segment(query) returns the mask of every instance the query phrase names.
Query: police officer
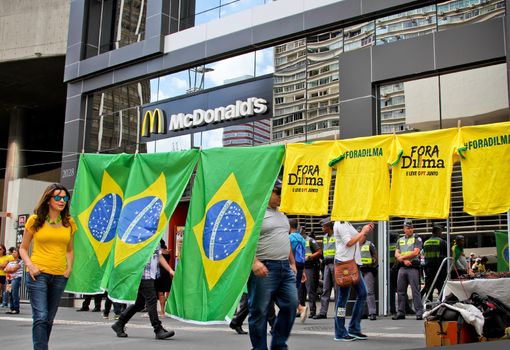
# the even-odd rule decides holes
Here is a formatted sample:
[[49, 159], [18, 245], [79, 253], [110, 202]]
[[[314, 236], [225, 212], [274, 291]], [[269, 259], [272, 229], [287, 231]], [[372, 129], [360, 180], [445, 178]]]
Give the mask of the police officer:
[[370, 241], [366, 240], [366, 236], [362, 236], [360, 241], [361, 249], [361, 256], [362, 264], [361, 269], [367, 290], [367, 300], [369, 319], [372, 320], [376, 320], [376, 312], [375, 289], [377, 274], [378, 259], [377, 250], [374, 244]]
[[316, 302], [318, 299], [317, 290], [318, 284], [315, 276], [318, 272], [320, 264], [320, 258], [322, 254], [322, 251], [319, 245], [314, 238], [308, 236], [305, 230], [301, 228], [301, 234], [306, 241], [305, 250], [305, 263], [304, 272], [306, 276], [305, 282], [301, 284], [299, 292], [299, 301], [300, 305], [305, 305], [307, 294], [309, 301], [309, 317], [312, 318], [316, 315]]
[[[432, 294], [434, 289], [436, 289], [439, 296], [447, 274], [446, 271], [446, 266], [445, 264], [438, 275], [440, 264], [447, 255], [447, 243], [441, 238], [443, 227], [439, 225], [433, 225], [432, 236], [423, 243], [423, 252], [425, 260], [425, 284], [421, 292], [422, 297], [428, 293], [432, 289]], [[431, 285], [437, 273], [438, 277], [435, 284]]]
[[416, 320], [423, 320], [423, 306], [420, 295], [420, 277], [419, 273], [420, 263], [420, 254], [422, 247], [422, 240], [414, 235], [414, 230], [412, 220], [404, 220], [404, 236], [398, 240], [395, 252], [395, 257], [398, 262], [402, 263], [398, 273], [397, 281], [398, 307], [397, 313], [392, 320], [405, 319], [405, 315], [407, 299], [407, 289], [409, 284], [411, 286], [413, 301], [416, 313]]
[[325, 234], [323, 238], [323, 261], [324, 265], [323, 280], [323, 293], [321, 299], [321, 305], [320, 312], [313, 319], [323, 319], [327, 318], [327, 313], [332, 289], [335, 285], [334, 270], [334, 260], [336, 248], [336, 241], [333, 232], [334, 221], [333, 223], [329, 217], [319, 221]]

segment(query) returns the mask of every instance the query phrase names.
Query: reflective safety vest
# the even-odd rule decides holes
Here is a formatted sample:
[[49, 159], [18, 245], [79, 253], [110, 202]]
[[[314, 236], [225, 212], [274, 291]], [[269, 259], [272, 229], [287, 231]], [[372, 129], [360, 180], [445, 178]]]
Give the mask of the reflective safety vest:
[[441, 241], [439, 237], [431, 237], [426, 241], [424, 242], [423, 247], [424, 255], [425, 259], [436, 259], [440, 258], [441, 253], [440, 248]]
[[323, 237], [323, 255], [324, 259], [333, 259], [335, 255], [335, 250], [336, 246], [335, 242], [336, 242], [334, 235], [328, 236], [327, 235]]
[[[415, 244], [418, 238], [415, 238], [414, 235], [408, 238], [404, 237], [399, 238], [400, 254], [403, 258], [404, 257], [413, 253], [415, 246]], [[420, 255], [416, 256], [411, 260], [414, 264], [413, 265], [417, 263], [419, 266], [419, 256]]]
[[362, 265], [366, 267], [373, 267], [374, 265], [374, 260], [373, 258], [370, 250], [371, 242], [367, 240], [365, 242], [361, 248], [361, 255]]
[[389, 260], [390, 264], [394, 264], [396, 260], [395, 256], [396, 244], [397, 243], [390, 243], [389, 248]]
[[306, 239], [305, 252], [305, 256], [307, 257], [312, 255], [312, 252], [310, 247], [310, 243], [311, 237], [307, 236]]

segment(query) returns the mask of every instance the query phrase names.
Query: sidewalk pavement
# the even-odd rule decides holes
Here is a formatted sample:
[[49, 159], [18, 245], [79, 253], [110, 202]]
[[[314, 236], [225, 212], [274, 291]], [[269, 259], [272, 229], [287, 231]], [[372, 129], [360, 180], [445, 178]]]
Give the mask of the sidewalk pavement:
[[[169, 345], [175, 349], [198, 350], [251, 349], [249, 335], [238, 335], [226, 325], [197, 325], [180, 322], [167, 317], [161, 319], [165, 328], [175, 330], [176, 334], [173, 338], [166, 340], [156, 340], [149, 320], [140, 313], [136, 314], [127, 326], [128, 338], [117, 338], [109, 326], [115, 321], [102, 319], [102, 312], [75, 312], [76, 308], [59, 307], [50, 341], [50, 349], [58, 350], [79, 349], [112, 349], [133, 350], [148, 346], [152, 349], [168, 349]], [[413, 315], [404, 320], [393, 321], [390, 317], [379, 317], [376, 321], [362, 320], [362, 331], [369, 336], [369, 340], [359, 340], [347, 343], [333, 341], [334, 322], [331, 313], [327, 319], [315, 320], [309, 319], [303, 324], [297, 317], [288, 345], [290, 349], [333, 349], [343, 346], [349, 346], [349, 350], [391, 350], [425, 348], [424, 321], [417, 321]], [[31, 336], [31, 312], [29, 304], [23, 304], [19, 315], [7, 315], [3, 311], [8, 309], [0, 309], [0, 344], [5, 348], [30, 349], [32, 345]], [[242, 328], [249, 330], [246, 321]]]

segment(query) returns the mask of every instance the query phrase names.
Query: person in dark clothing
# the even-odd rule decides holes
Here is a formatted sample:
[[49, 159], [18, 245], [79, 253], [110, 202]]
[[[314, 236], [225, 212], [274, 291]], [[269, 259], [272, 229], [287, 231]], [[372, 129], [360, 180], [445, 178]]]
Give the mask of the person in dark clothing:
[[437, 290], [438, 297], [440, 293], [447, 275], [446, 266], [445, 263], [439, 274], [435, 284], [433, 286], [432, 284], [442, 262], [447, 255], [447, 243], [441, 237], [443, 229], [442, 226], [434, 225], [432, 232], [432, 236], [424, 242], [423, 249], [425, 260], [425, 284], [421, 292], [422, 299], [432, 288], [429, 299], [433, 299], [431, 297], [434, 289]]

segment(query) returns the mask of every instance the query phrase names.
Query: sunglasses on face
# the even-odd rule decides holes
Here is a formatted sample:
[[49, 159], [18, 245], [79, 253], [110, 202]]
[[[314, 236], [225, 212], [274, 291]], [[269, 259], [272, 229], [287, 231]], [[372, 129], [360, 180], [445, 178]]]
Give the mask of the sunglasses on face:
[[65, 196], [64, 196], [57, 195], [53, 196], [53, 199], [58, 202], [62, 200], [64, 200], [64, 202], [68, 202], [69, 200], [69, 196], [65, 195]]

